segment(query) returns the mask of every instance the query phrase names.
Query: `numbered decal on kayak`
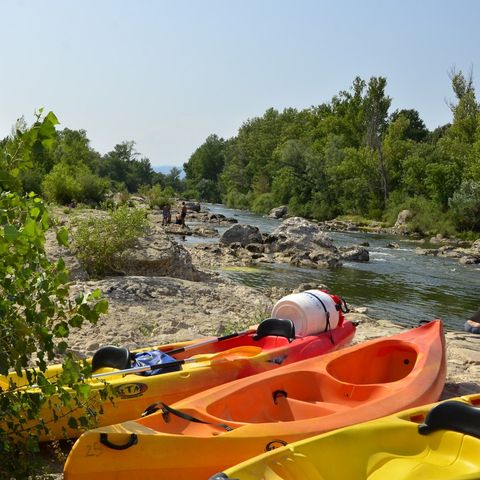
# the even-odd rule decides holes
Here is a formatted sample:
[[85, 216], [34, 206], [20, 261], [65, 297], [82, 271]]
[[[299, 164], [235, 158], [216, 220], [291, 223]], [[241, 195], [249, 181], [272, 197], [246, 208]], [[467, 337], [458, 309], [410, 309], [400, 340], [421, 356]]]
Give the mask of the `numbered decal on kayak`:
[[141, 383], [127, 383], [116, 387], [115, 390], [120, 398], [129, 398], [141, 396], [148, 388], [147, 384]]
[[266, 445], [265, 450], [265, 451], [269, 451], [279, 448], [288, 444], [288, 442], [279, 439], [277, 440], [273, 440]]

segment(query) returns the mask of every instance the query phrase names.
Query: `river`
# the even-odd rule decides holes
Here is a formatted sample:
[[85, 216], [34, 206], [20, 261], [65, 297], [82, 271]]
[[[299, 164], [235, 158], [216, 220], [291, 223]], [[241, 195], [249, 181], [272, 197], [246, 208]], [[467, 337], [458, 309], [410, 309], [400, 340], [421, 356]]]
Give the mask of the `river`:
[[[480, 265], [462, 265], [453, 259], [419, 255], [414, 252], [417, 244], [401, 237], [355, 232], [327, 232], [337, 246], [358, 244], [369, 241], [370, 261], [365, 263], [357, 262], [345, 262], [342, 268], [314, 270], [283, 265], [264, 266], [246, 271], [224, 269], [220, 274], [260, 290], [273, 286], [293, 288], [304, 282], [314, 282], [327, 285], [331, 293], [339, 295], [352, 305], [367, 307], [369, 316], [379, 319], [387, 319], [403, 325], [416, 326], [420, 320], [442, 319], [446, 329], [462, 330], [466, 318], [480, 307]], [[261, 232], [271, 232], [281, 221], [257, 215], [247, 211], [230, 209], [218, 204], [204, 205], [209, 211], [238, 219], [239, 223], [257, 226]], [[387, 244], [393, 241], [401, 246], [397, 249], [387, 248]], [[190, 238], [189, 242], [209, 241]], [[226, 229], [218, 229], [220, 234]]]

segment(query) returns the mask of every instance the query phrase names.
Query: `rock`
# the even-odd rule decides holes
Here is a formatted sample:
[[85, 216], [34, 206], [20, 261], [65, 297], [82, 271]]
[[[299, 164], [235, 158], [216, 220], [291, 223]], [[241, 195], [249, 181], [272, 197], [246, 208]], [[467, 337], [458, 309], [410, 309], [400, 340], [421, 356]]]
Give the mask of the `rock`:
[[224, 245], [228, 245], [236, 242], [240, 243], [243, 247], [251, 243], [262, 243], [262, 236], [258, 228], [250, 225], [241, 225], [237, 224], [232, 226], [224, 232], [220, 238], [220, 244]]
[[279, 207], [274, 208], [269, 212], [268, 217], [273, 218], [279, 219], [284, 217], [287, 215], [288, 211], [288, 206], [284, 205]]
[[340, 248], [340, 258], [344, 261], [348, 261], [369, 262], [369, 253], [367, 249], [362, 246], [353, 246], [351, 247], [344, 247]]
[[196, 202], [186, 201], [185, 204], [187, 208], [187, 210], [196, 211], [194, 212], [199, 212], [201, 211], [201, 207], [200, 203]]
[[119, 259], [119, 265], [122, 271], [126, 275], [163, 276], [169, 276], [191, 280], [200, 280], [204, 275], [193, 266], [190, 253], [182, 246], [178, 244], [169, 237], [161, 230], [157, 228], [151, 235], [137, 240], [134, 247], [123, 252]]
[[386, 248], [389, 248], [396, 249], [400, 248], [400, 245], [398, 243], [394, 242], [390, 242], [386, 244]]
[[282, 251], [292, 249], [312, 249], [315, 247], [321, 247], [334, 250], [335, 248], [332, 241], [319, 226], [301, 217], [292, 217], [283, 221], [281, 225], [272, 232], [272, 236], [277, 240], [271, 243], [275, 251]]
[[392, 229], [395, 233], [401, 234], [405, 234], [409, 233], [408, 222], [412, 217], [413, 219], [413, 214], [414, 213], [409, 210], [403, 210], [398, 214], [397, 219]]

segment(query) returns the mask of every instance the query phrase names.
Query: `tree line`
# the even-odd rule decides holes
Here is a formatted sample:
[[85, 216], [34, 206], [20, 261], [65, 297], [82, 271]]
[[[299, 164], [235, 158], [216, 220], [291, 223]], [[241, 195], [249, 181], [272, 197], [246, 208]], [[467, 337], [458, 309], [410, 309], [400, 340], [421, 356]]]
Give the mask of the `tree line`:
[[280, 112], [270, 107], [261, 117], [247, 120], [239, 129], [236, 136], [225, 140], [212, 133], [184, 164], [186, 195], [205, 201], [225, 203], [229, 207], [249, 209], [262, 214], [279, 205], [288, 205], [290, 214], [321, 220], [344, 216], [356, 216], [393, 223], [399, 211], [409, 208], [414, 214], [414, 227], [422, 233], [438, 232], [448, 234], [480, 231], [480, 106], [476, 99], [472, 76], [452, 69], [450, 77], [455, 99], [449, 106], [453, 115], [450, 123], [429, 131], [416, 109], [401, 109], [390, 112], [392, 100], [386, 93], [387, 81], [385, 77], [373, 77], [366, 81], [357, 76], [349, 89], [338, 93], [327, 103], [301, 110], [287, 108]]
[[[27, 169], [23, 169], [16, 179], [14, 187], [17, 191], [37, 193], [50, 202], [62, 205], [82, 203], [89, 206], [99, 206], [105, 200], [109, 193], [118, 192], [129, 194], [141, 192], [148, 196], [149, 191], [166, 193], [163, 199], [183, 190], [180, 168], [173, 168], [168, 175], [154, 171], [148, 158], [142, 156], [137, 152], [133, 141], [125, 141], [114, 146], [112, 150], [102, 155], [91, 147], [86, 131], [66, 128], [59, 130], [54, 126], [50, 125], [51, 132], [44, 131], [41, 135], [49, 135], [48, 141], [38, 142], [31, 153]], [[30, 130], [22, 117], [16, 122], [11, 135], [0, 141], [0, 161], [6, 162], [21, 145], [23, 135]], [[55, 116], [56, 126], [58, 121]]]

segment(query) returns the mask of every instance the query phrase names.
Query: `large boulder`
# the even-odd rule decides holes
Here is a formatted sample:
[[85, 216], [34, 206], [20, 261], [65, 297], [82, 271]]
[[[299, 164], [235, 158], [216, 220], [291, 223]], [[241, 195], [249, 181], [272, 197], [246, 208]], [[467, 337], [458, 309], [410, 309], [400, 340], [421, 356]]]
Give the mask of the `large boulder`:
[[274, 208], [269, 212], [268, 217], [278, 219], [282, 218], [286, 216], [288, 212], [288, 206], [284, 205], [279, 207]]
[[220, 244], [225, 245], [229, 245], [233, 243], [238, 243], [244, 247], [249, 244], [254, 243], [262, 243], [262, 235], [257, 227], [249, 225], [245, 225], [235, 224], [229, 228], [224, 232], [220, 238]]
[[[197, 212], [200, 212], [201, 210], [201, 204], [197, 202], [187, 201], [185, 203], [188, 211], [189, 210]], [[178, 208], [181, 208], [181, 204], [180, 207]]]
[[408, 226], [408, 222], [413, 218], [413, 213], [409, 210], [405, 209], [400, 212], [397, 217], [395, 224], [392, 229], [393, 232], [399, 234], [408, 234], [410, 230]]
[[325, 232], [317, 225], [301, 217], [292, 217], [283, 221], [281, 225], [272, 232], [271, 236], [270, 251], [300, 250], [313, 250], [319, 247], [335, 251], [336, 249], [331, 238], [327, 236]]
[[191, 280], [200, 280], [204, 275], [193, 266], [190, 253], [181, 245], [178, 244], [161, 229], [155, 228], [151, 235], [137, 239], [134, 247], [123, 252], [119, 260], [122, 273], [129, 276], [135, 275], [148, 276], [166, 276]]
[[357, 245], [359, 246], [343, 247], [340, 250], [340, 256], [343, 261], [369, 262], [369, 253], [367, 249], [363, 246]]

